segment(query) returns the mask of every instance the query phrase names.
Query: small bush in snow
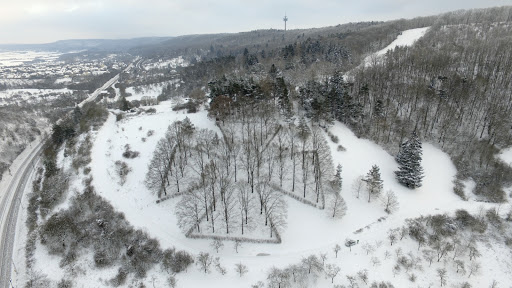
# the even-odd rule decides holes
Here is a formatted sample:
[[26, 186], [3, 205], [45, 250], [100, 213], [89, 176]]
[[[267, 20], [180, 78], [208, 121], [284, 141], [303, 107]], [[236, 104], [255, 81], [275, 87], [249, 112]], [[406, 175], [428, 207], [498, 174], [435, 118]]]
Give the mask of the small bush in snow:
[[148, 130], [147, 133], [147, 137], [152, 137], [150, 136], [154, 135], [154, 130]]
[[347, 150], [342, 146], [342, 145], [338, 145], [337, 147], [337, 151], [342, 152]]
[[333, 143], [338, 143], [339, 141], [339, 137], [329, 132], [328, 131], [328, 135]]
[[125, 150], [122, 155], [124, 158], [131, 159], [138, 157], [140, 153], [137, 151], [132, 151], [130, 145], [128, 144], [125, 145]]
[[464, 185], [459, 179], [456, 179], [452, 182], [454, 183], [454, 187], [453, 189], [454, 193], [460, 197], [462, 199], [466, 201], [467, 199], [466, 194], [465, 196], [464, 190], [465, 186]]
[[150, 108], [145, 111], [147, 114], [155, 114], [156, 113], [156, 109], [154, 108]]
[[72, 282], [71, 280], [63, 279], [58, 283], [57, 287], [60, 288], [71, 288], [73, 287]]
[[221, 265], [220, 261], [220, 257], [216, 257], [214, 261], [214, 265], [216, 269], [221, 275], [225, 275], [227, 272], [226, 268]]
[[184, 251], [175, 251], [175, 249], [167, 249], [163, 252], [163, 256], [162, 265], [168, 272], [177, 273], [181, 272], [187, 269], [188, 266], [192, 264], [194, 260], [191, 255]]
[[119, 160], [115, 162], [117, 174], [119, 175], [120, 179], [120, 185], [124, 185], [127, 179], [127, 176], [132, 170], [128, 165], [126, 162], [120, 161]]

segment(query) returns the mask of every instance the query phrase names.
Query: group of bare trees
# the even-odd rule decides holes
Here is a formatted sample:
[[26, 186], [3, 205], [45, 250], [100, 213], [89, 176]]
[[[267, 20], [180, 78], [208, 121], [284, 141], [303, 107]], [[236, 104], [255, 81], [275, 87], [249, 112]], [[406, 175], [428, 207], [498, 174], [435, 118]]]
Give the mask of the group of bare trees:
[[343, 217], [346, 207], [340, 194], [341, 184], [341, 165], [335, 177], [330, 152], [321, 128], [308, 122], [302, 118], [296, 126], [293, 120], [280, 122], [281, 117], [275, 107], [263, 102], [259, 104], [248, 105], [237, 109], [234, 114], [224, 120], [222, 124], [218, 122], [220, 133], [205, 129], [196, 129], [187, 117], [170, 125], [164, 137], [158, 142], [146, 176], [145, 185], [160, 197], [169, 197], [177, 194], [183, 196], [177, 206], [176, 212], [180, 226], [185, 232], [192, 227], [199, 233], [245, 234], [257, 226], [264, 225], [269, 228], [270, 237], [274, 237], [274, 232], [283, 229], [286, 224], [286, 205], [283, 190], [324, 208], [326, 194], [331, 217]]

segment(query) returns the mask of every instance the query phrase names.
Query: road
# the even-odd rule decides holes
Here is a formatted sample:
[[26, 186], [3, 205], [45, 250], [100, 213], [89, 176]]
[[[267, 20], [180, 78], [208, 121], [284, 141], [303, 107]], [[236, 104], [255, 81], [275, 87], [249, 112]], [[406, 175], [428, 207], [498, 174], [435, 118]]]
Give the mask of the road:
[[[14, 242], [19, 210], [23, 193], [33, 171], [42, 149], [44, 141], [41, 141], [25, 149], [32, 149], [28, 155], [16, 171], [12, 171], [13, 176], [6, 191], [3, 191], [3, 197], [0, 204], [0, 288], [12, 288], [10, 281], [11, 277], [12, 263], [12, 257], [14, 246]], [[100, 93], [118, 81], [120, 74], [118, 74], [92, 93], [88, 98], [77, 105], [81, 107], [88, 102], [95, 101]], [[125, 69], [121, 73], [129, 71], [134, 65], [133, 62]], [[138, 57], [134, 62], [140, 61]]]
[[10, 287], [10, 282], [9, 284], [12, 262], [12, 255], [14, 247], [15, 230], [17, 222], [19, 209], [24, 190], [32, 173], [35, 164], [38, 160], [43, 144], [43, 140], [32, 148], [27, 148], [32, 150], [29, 155], [24, 160], [17, 171], [16, 170], [0, 204], [0, 258], [0, 287]]

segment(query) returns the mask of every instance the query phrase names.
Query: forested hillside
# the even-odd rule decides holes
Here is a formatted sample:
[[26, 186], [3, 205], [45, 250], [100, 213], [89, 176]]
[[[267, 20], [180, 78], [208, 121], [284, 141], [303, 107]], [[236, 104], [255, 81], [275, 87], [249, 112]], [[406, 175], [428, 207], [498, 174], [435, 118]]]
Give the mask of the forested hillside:
[[[168, 94], [188, 94], [195, 89], [210, 86], [212, 100], [218, 95], [228, 95], [233, 99], [238, 95], [251, 95], [257, 97], [276, 97], [284, 86], [290, 99], [285, 101], [298, 101], [308, 117], [327, 122], [338, 120], [349, 125], [361, 137], [369, 138], [386, 147], [390, 153], [397, 154], [399, 145], [414, 129], [423, 141], [431, 142], [450, 154], [459, 171], [457, 183], [460, 189], [463, 180], [471, 178], [477, 183], [475, 193], [490, 201], [499, 202], [506, 198], [502, 186], [512, 181], [512, 171], [495, 157], [499, 150], [511, 144], [512, 109], [510, 47], [512, 43], [512, 7], [496, 8], [453, 12], [435, 16], [379, 23], [375, 22], [342, 25], [328, 28], [281, 32], [282, 38], [275, 38], [276, 30], [222, 35], [200, 42], [201, 36], [196, 36], [194, 49], [186, 51], [202, 60], [182, 71], [183, 84], [178, 87], [169, 87]], [[383, 60], [367, 65], [360, 65], [363, 58], [388, 45], [401, 31], [419, 27], [430, 27], [426, 35], [412, 47], [399, 47], [387, 53]], [[166, 51], [176, 51], [170, 43]], [[245, 89], [246, 83], [251, 83], [252, 89]], [[219, 85], [227, 89], [220, 92]], [[216, 44], [227, 39], [226, 44]]]

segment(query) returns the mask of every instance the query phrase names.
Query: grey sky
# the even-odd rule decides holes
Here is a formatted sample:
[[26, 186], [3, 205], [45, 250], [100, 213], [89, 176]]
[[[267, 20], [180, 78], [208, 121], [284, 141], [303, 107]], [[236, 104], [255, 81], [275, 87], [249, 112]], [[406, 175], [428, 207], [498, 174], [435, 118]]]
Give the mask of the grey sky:
[[146, 36], [175, 36], [189, 34], [248, 31], [258, 29], [283, 28], [282, 18], [286, 12], [289, 18], [288, 29], [328, 26], [350, 22], [373, 20], [387, 20], [436, 14], [452, 10], [511, 5], [512, 0], [355, 0], [348, 1], [342, 0], [213, 0], [48, 0], [0, 0], [0, 43], [41, 43], [64, 39], [93, 38], [126, 38]]

